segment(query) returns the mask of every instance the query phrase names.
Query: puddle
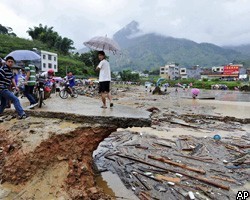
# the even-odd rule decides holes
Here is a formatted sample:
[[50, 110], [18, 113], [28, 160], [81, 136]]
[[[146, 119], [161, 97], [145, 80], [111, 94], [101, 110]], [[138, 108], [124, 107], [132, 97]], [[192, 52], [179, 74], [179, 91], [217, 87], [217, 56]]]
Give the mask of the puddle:
[[[97, 186], [103, 189], [104, 193], [109, 195], [115, 199], [121, 199], [138, 200], [138, 198], [132, 191], [127, 189], [122, 182], [117, 174], [115, 174], [109, 171], [104, 171], [106, 172], [103, 172], [99, 175], [95, 179]], [[100, 144], [97, 149], [93, 153], [93, 157], [97, 156], [99, 154], [97, 153], [102, 153], [105, 149]]]
[[102, 172], [100, 176], [96, 177], [96, 181], [97, 185], [98, 186], [103, 189], [105, 193], [118, 200], [121, 199], [138, 200], [137, 195], [136, 197], [132, 191], [127, 189], [123, 184], [118, 175], [111, 173], [113, 172], [106, 171], [108, 172]]

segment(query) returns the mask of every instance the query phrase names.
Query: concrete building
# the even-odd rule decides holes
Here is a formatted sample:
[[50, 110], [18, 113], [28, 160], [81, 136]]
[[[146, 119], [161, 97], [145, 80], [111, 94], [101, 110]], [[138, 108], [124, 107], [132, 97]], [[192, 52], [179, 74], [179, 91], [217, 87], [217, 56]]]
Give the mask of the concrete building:
[[134, 70], [136, 71], [131, 71], [132, 74], [139, 74], [139, 77], [148, 78], [149, 76], [149, 74], [146, 74], [140, 71]]
[[213, 67], [210, 69], [205, 69], [201, 74], [201, 78], [214, 79], [231, 80], [236, 80], [238, 79], [240, 74], [245, 74], [246, 72], [242, 64], [234, 64], [230, 63], [230, 64], [223, 66]]
[[224, 71], [224, 66], [219, 66], [215, 67], [216, 66], [212, 67], [212, 72], [216, 72], [223, 73]]
[[47, 70], [52, 69], [56, 72], [58, 72], [58, 57], [56, 53], [54, 53], [46, 51], [41, 50], [40, 52], [41, 58], [41, 66], [40, 70], [43, 71], [49, 71]]
[[142, 72], [140, 72], [139, 75], [140, 77], [147, 78], [149, 77], [149, 74], [146, 74]]
[[197, 66], [194, 66], [190, 68], [187, 69], [187, 77], [190, 78], [197, 79], [197, 80], [201, 79], [201, 75], [202, 69], [199, 65], [195, 65]]
[[183, 79], [187, 79], [188, 78], [187, 73], [187, 68], [180, 68], [179, 72], [180, 74], [180, 78]]
[[175, 80], [179, 78], [180, 76], [179, 67], [175, 64], [168, 64], [162, 67], [160, 67], [160, 77], [163, 78], [171, 80]]

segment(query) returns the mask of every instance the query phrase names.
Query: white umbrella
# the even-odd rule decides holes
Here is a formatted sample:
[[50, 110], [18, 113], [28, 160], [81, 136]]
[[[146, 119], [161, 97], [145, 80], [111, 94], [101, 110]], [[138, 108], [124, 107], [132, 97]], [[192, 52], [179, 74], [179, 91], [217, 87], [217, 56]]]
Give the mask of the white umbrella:
[[5, 58], [6, 60], [6, 57], [11, 56], [17, 61], [25, 61], [23, 60], [27, 61], [38, 60], [42, 57], [41, 56], [34, 52], [29, 50], [17, 50], [13, 51], [6, 56]]
[[104, 51], [109, 51], [114, 53], [115, 54], [119, 52], [120, 52], [120, 48], [118, 44], [112, 39], [107, 37], [95, 37], [88, 41], [83, 43], [83, 44], [91, 49], [95, 50]]

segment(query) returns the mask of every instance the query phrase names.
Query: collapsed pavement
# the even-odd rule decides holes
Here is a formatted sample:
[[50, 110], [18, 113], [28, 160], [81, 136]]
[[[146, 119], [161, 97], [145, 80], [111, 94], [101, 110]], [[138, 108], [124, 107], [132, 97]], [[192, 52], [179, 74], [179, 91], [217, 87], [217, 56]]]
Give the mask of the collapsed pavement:
[[[147, 117], [142, 119], [111, 117], [73, 115], [69, 113], [35, 112], [28, 112], [32, 117], [20, 121], [12, 117], [3, 118], [0, 124], [0, 132], [1, 136], [0, 145], [0, 178], [1, 182], [0, 191], [0, 199], [49, 199], [53, 198], [60, 199], [112, 199], [108, 195], [104, 194], [102, 190], [95, 185], [92, 156], [93, 152], [98, 146], [101, 141], [115, 131], [120, 127], [145, 126], [150, 126], [151, 122]], [[13, 116], [11, 110], [8, 116]]]

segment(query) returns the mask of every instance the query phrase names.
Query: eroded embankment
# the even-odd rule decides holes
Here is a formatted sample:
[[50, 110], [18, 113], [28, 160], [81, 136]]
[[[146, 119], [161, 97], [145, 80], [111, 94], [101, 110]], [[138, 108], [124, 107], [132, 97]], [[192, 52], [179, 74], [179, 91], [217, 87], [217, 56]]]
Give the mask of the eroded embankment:
[[[107, 119], [103, 118], [103, 122], [99, 117], [97, 122], [93, 116], [92, 123], [83, 123], [83, 121], [91, 122], [90, 116], [88, 119], [78, 116], [70, 115], [72, 120], [65, 120], [63, 116], [54, 113], [54, 118], [48, 118], [48, 113], [46, 118], [32, 117], [22, 121], [15, 119], [9, 121], [5, 121], [0, 124], [0, 146], [1, 150], [0, 155], [0, 178], [2, 182], [0, 190], [1, 199], [39, 199], [39, 195], [46, 199], [50, 198], [63, 199], [111, 199], [103, 193], [101, 189], [95, 187], [94, 175], [92, 167], [93, 164], [92, 157], [93, 152], [101, 141], [115, 131], [122, 124], [123, 127], [128, 125], [136, 125], [136, 121], [138, 121], [138, 126], [148, 125], [149, 121], [145, 120], [133, 120], [129, 119], [126, 125], [126, 119], [113, 119], [112, 123], [107, 123]], [[60, 116], [61, 119], [54, 119]]]

